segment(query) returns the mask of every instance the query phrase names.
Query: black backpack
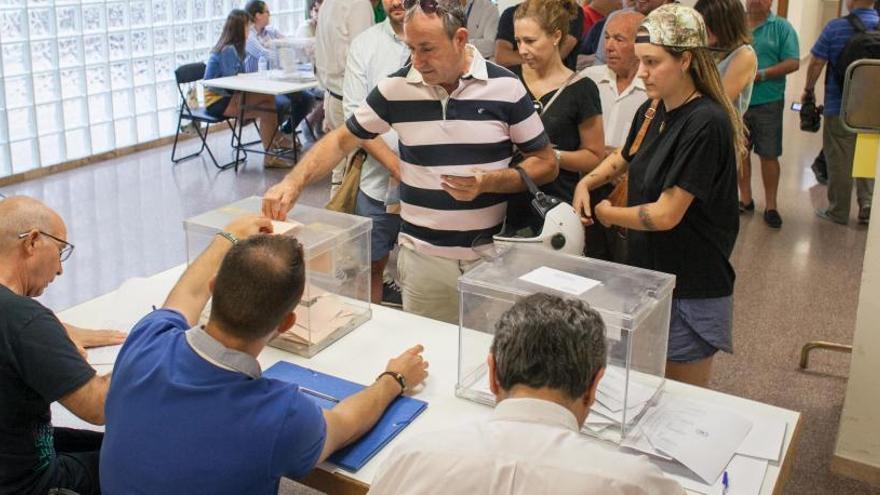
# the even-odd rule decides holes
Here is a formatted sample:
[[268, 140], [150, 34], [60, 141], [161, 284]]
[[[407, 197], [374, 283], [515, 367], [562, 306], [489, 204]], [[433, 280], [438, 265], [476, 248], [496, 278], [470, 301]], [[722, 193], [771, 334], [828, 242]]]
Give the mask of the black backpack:
[[840, 56], [834, 65], [834, 75], [839, 85], [843, 87], [846, 71], [853, 62], [864, 59], [880, 59], [880, 31], [874, 30], [868, 30], [860, 18], [851, 12], [846, 18], [855, 30], [855, 34], [846, 44]]

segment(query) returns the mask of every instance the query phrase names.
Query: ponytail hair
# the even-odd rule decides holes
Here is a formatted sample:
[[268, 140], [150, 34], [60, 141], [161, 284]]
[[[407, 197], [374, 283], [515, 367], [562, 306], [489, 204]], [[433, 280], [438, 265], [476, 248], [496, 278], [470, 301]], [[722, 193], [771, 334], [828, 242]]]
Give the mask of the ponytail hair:
[[734, 143], [737, 156], [737, 164], [742, 160], [738, 159], [747, 151], [746, 140], [746, 129], [742, 117], [726, 94], [724, 90], [720, 74], [718, 70], [714, 56], [708, 48], [690, 48], [686, 50], [676, 50], [669, 47], [664, 47], [665, 50], [677, 58], [681, 57], [685, 51], [689, 51], [692, 55], [692, 60], [688, 70], [696, 89], [702, 94], [723, 107], [730, 121], [734, 134]]

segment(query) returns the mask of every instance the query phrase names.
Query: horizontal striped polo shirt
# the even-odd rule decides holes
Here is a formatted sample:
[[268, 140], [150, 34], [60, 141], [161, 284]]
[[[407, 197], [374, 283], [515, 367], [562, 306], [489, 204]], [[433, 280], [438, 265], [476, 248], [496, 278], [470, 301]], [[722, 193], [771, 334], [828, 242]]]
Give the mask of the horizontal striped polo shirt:
[[402, 224], [400, 242], [428, 255], [467, 260], [478, 258], [472, 247], [475, 238], [496, 234], [501, 228], [506, 212], [506, 194], [485, 193], [470, 201], [458, 201], [441, 188], [441, 174], [473, 176], [478, 171], [485, 172], [508, 168], [513, 154], [513, 144], [526, 153], [538, 151], [549, 143], [540, 119], [527, 92], [517, 77], [506, 69], [485, 60], [473, 46], [467, 45], [472, 61], [469, 71], [461, 77], [459, 87], [449, 95], [442, 87], [426, 84], [416, 69], [408, 66], [382, 80], [369, 94], [365, 103], [346, 122], [348, 129], [359, 138], [367, 140], [394, 129], [399, 135], [401, 181], [400, 190]]

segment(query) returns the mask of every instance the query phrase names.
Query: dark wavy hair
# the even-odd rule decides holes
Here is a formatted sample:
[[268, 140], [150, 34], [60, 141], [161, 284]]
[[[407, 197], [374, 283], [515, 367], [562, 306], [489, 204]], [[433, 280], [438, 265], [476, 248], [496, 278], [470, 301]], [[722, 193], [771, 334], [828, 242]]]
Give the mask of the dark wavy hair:
[[219, 53], [227, 46], [234, 46], [241, 59], [245, 56], [245, 51], [246, 39], [245, 30], [253, 19], [247, 11], [240, 9], [233, 9], [228, 15], [219, 39], [212, 49], [212, 53]]

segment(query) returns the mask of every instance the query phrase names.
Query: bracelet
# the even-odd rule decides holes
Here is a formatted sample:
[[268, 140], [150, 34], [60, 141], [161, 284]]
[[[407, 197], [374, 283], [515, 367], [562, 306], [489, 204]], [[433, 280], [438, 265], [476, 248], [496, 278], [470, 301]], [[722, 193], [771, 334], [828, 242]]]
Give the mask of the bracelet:
[[376, 381], [380, 380], [383, 376], [387, 375], [392, 377], [400, 386], [401, 390], [399, 395], [403, 395], [406, 390], [406, 380], [404, 376], [400, 373], [393, 371], [386, 371], [377, 376]]
[[561, 167], [561, 162], [562, 158], [561, 155], [561, 151], [557, 149], [553, 149], [554, 155], [555, 155], [556, 163], [557, 167]]
[[760, 81], [765, 81], [766, 79], [766, 70], [764, 69], [760, 69], [762, 70], [758, 70], [758, 76]]
[[222, 232], [217, 232], [216, 235], [220, 236], [228, 240], [232, 245], [236, 245], [239, 241], [237, 237], [230, 233], [229, 232], [221, 231]]

